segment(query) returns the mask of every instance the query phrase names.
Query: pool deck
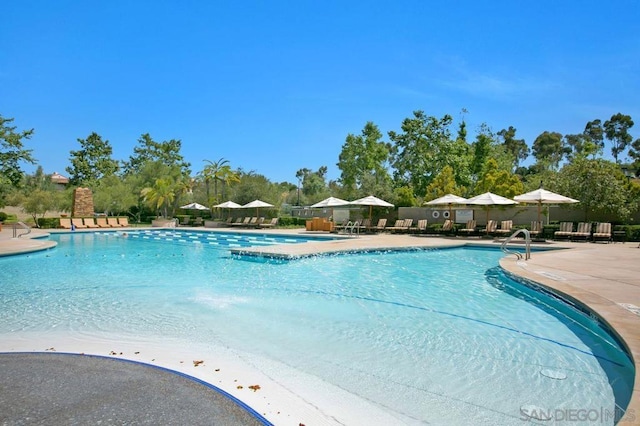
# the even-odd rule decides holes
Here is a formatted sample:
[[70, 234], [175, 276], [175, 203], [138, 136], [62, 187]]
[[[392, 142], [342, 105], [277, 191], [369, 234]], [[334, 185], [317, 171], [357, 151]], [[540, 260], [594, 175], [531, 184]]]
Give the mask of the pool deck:
[[[547, 287], [571, 299], [577, 300], [599, 315], [620, 338], [632, 355], [636, 370], [632, 399], [626, 410], [640, 419], [640, 308], [640, 248], [638, 243], [591, 243], [547, 242], [531, 246], [543, 248], [567, 248], [571, 250], [535, 251], [530, 260], [518, 260], [513, 256], [507, 256], [500, 261], [501, 266], [509, 272]], [[378, 234], [309, 243], [237, 249], [233, 251], [249, 255], [290, 258], [319, 254], [344, 253], [367, 250], [394, 250], [410, 248], [439, 248], [469, 245], [500, 246], [495, 240], [475, 238], [449, 238], [395, 234]], [[0, 230], [0, 256], [52, 248], [51, 241], [32, 239], [46, 233], [35, 230], [25, 238], [13, 239], [11, 229]], [[298, 229], [242, 230], [233, 230], [237, 232], [286, 234], [307, 236], [317, 234]], [[206, 230], [202, 228], [178, 228], [182, 230]], [[223, 229], [212, 229], [212, 231], [223, 231]]]

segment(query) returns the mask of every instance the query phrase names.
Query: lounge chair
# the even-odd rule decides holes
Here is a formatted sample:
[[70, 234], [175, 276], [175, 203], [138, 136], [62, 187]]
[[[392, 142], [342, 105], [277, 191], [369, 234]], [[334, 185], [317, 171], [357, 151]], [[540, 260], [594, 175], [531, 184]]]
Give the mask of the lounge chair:
[[272, 218], [270, 222], [260, 223], [259, 226], [261, 228], [269, 228], [274, 227], [276, 226], [278, 222], [278, 218], [276, 217], [274, 218]]
[[570, 236], [571, 240], [582, 240], [587, 241], [591, 236], [591, 231], [592, 227], [591, 223], [583, 222], [579, 222], [576, 232], [572, 232]]
[[112, 227], [120, 227], [122, 226], [118, 223], [118, 219], [115, 217], [108, 217], [107, 220], [107, 224], [108, 224]]
[[380, 220], [379, 218], [377, 225], [373, 227], [372, 226], [372, 230], [376, 232], [380, 232], [384, 231], [386, 226], [387, 220], [386, 218], [381, 218]]
[[368, 232], [371, 228], [371, 220], [367, 218], [360, 222], [359, 227], [359, 231], [362, 232]]
[[570, 239], [572, 235], [573, 231], [573, 223], [571, 222], [562, 222], [561, 221], [559, 230], [554, 232], [554, 238], [557, 239], [561, 239], [563, 238]]
[[512, 220], [508, 220], [504, 221], [501, 221], [501, 223], [500, 228], [495, 230], [494, 233], [498, 235], [506, 235], [511, 233], [512, 232], [513, 222]]
[[484, 232], [488, 235], [490, 235], [495, 234], [495, 233], [497, 229], [497, 221], [495, 220], [489, 220], [484, 230], [482, 231]]
[[245, 217], [244, 219], [240, 218], [238, 218], [238, 220], [236, 222], [232, 223], [232, 226], [239, 227], [248, 225], [251, 219], [251, 217]]
[[532, 220], [530, 229], [531, 228], [529, 232], [531, 237], [537, 236], [538, 234], [542, 233], [543, 227], [542, 222], [538, 221], [533, 221]]
[[96, 223], [94, 219], [95, 218], [85, 218], [83, 219], [84, 225], [88, 228], [97, 228], [99, 227]]
[[264, 223], [265, 218], [263, 217], [258, 217], [255, 222], [254, 221], [251, 225], [250, 223], [250, 227], [259, 228], [262, 223]]
[[122, 227], [128, 227], [130, 226], [127, 217], [119, 217], [118, 220], [119, 225]]
[[467, 236], [471, 235], [471, 234], [476, 232], [476, 220], [468, 220], [466, 223], [465, 228], [460, 229], [458, 232], [461, 232], [467, 234]]
[[405, 219], [403, 227], [404, 228], [400, 230], [400, 232], [407, 233], [409, 232], [413, 224], [413, 219], [409, 218], [410, 219]]
[[83, 223], [83, 219], [81, 218], [72, 218], [71, 220], [72, 226], [76, 228], [77, 229], [85, 229], [88, 227]]
[[446, 219], [442, 226], [437, 232], [441, 234], [445, 234], [448, 235], [452, 233], [453, 231], [453, 221], [450, 219]]
[[412, 232], [420, 234], [422, 233], [426, 233], [427, 223], [428, 225], [428, 220], [426, 219], [419, 219], [416, 226], [410, 228], [410, 232]]
[[194, 219], [193, 226], [203, 226], [204, 223], [202, 217], [197, 217]]
[[60, 224], [60, 228], [67, 229], [72, 229], [72, 223], [70, 218], [60, 218], [59, 220]]
[[596, 228], [592, 235], [592, 237], [594, 242], [601, 241], [606, 241], [608, 244], [612, 239], [612, 231], [611, 233], [612, 228], [611, 223], [598, 222]]
[[404, 225], [405, 221], [404, 219], [397, 219], [394, 224], [393, 226], [386, 227], [385, 230], [387, 230], [391, 232], [398, 232], [404, 229]]
[[99, 217], [97, 218], [96, 219], [96, 224], [101, 228], [109, 228], [112, 226], [107, 222], [107, 218], [103, 217]]

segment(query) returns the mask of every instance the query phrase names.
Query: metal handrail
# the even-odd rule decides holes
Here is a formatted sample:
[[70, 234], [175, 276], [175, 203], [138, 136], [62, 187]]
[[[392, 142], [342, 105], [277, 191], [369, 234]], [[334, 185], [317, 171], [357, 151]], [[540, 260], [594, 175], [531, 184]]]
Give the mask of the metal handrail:
[[[31, 233], [31, 227], [20, 221], [19, 222], [15, 222], [13, 225], [13, 238], [19, 238], [25, 235], [27, 235]], [[19, 225], [24, 229], [26, 229], [26, 232], [19, 234], [17, 233], [18, 229], [18, 225]]]
[[530, 245], [531, 239], [529, 230], [522, 228], [524, 229], [518, 229], [502, 242], [501, 246], [501, 250], [507, 254], [514, 254], [518, 259], [518, 260], [522, 259], [522, 254], [518, 252], [511, 250], [507, 249], [507, 244], [516, 236], [521, 233], [525, 235], [525, 260], [529, 260], [531, 256], [530, 251]]
[[346, 227], [345, 228], [346, 231], [347, 229], [350, 235], [358, 234], [359, 236], [360, 226], [360, 222], [357, 220], [353, 222], [349, 221]]

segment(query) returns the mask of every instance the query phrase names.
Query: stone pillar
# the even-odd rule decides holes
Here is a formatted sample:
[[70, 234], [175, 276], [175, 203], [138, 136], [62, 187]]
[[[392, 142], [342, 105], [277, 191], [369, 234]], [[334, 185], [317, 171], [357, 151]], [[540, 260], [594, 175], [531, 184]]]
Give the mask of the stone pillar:
[[72, 217], [94, 217], [94, 205], [93, 201], [92, 192], [89, 188], [76, 188], [73, 194]]

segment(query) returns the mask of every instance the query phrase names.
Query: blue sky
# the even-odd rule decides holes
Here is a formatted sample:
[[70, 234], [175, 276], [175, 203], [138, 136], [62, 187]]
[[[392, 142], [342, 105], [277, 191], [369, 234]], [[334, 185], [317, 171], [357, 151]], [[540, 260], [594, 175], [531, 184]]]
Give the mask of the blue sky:
[[297, 169], [328, 166], [328, 179], [339, 179], [338, 156], [348, 133], [359, 134], [367, 121], [374, 121], [383, 133], [400, 130], [401, 121], [420, 109], [433, 116], [452, 115], [457, 124], [465, 108], [470, 139], [483, 122], [496, 131], [513, 125], [530, 146], [541, 132], [580, 133], [590, 119], [607, 119], [619, 111], [632, 116], [638, 124], [630, 132], [640, 138], [640, 31], [640, 1], [476, 1], [270, 1], [112, 1], [105, 2], [19, 1], [4, 3], [0, 28], [0, 114], [13, 119], [18, 129], [35, 128], [35, 135], [26, 143], [46, 172], [63, 172], [69, 164], [69, 151], [80, 149], [77, 141], [95, 131], [112, 144], [115, 159], [128, 159], [140, 135], [148, 132], [156, 140], [181, 139], [183, 154], [196, 173], [205, 165], [204, 160], [228, 159], [232, 167], [265, 175], [274, 182], [294, 182]]

